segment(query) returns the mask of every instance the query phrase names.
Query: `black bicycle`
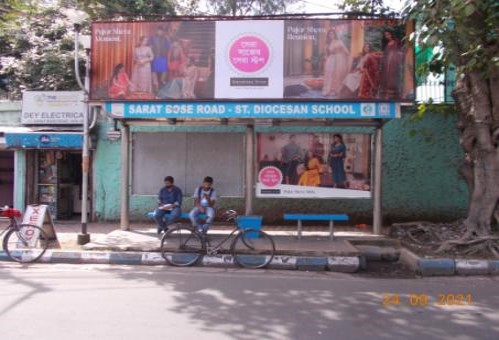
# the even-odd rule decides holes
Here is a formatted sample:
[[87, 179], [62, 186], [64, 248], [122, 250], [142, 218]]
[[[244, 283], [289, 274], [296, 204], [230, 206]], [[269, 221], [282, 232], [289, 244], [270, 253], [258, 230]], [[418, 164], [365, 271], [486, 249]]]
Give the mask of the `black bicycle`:
[[[189, 266], [197, 263], [202, 256], [207, 255], [215, 255], [221, 253], [228, 253], [232, 255], [236, 263], [243, 267], [254, 269], [266, 267], [272, 260], [275, 254], [275, 244], [271, 236], [260, 230], [243, 228], [238, 225], [237, 211], [229, 210], [223, 214], [227, 222], [234, 223], [234, 229], [217, 244], [212, 246], [208, 235], [197, 231], [193, 227], [185, 225], [178, 225], [168, 230], [163, 236], [161, 240], [161, 253], [164, 258], [170, 265], [177, 266]], [[229, 249], [224, 249], [223, 246], [228, 240], [232, 240]]]
[[6, 233], [3, 239], [2, 246], [8, 257], [14, 261], [22, 263], [29, 263], [37, 261], [44, 253], [48, 246], [49, 240], [43, 229], [37, 226], [29, 224], [19, 224], [16, 219], [22, 216], [20, 211], [13, 208], [5, 207], [0, 209], [0, 216], [8, 218], [10, 221], [9, 225], [0, 234]]

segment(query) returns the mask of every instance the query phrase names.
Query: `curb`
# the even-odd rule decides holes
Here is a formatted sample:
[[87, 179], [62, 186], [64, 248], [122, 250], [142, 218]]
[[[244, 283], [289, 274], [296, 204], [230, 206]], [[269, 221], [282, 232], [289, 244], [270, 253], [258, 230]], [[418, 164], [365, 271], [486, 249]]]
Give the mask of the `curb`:
[[456, 260], [455, 263], [456, 267], [456, 271], [458, 275], [485, 275], [489, 274], [489, 261], [485, 260]]
[[406, 248], [402, 248], [400, 254], [400, 261], [410, 268], [423, 276], [448, 276], [459, 275], [463, 276], [484, 275], [499, 275], [499, 260], [451, 259], [427, 259], [421, 258]]
[[455, 270], [456, 268], [454, 260], [450, 259], [419, 259], [419, 270], [423, 276], [451, 276], [455, 274]]
[[[44, 263], [87, 264], [105, 264], [128, 265], [167, 265], [162, 255], [158, 252], [136, 252], [132, 251], [122, 252], [98, 251], [84, 251], [78, 252], [70, 251], [52, 250], [48, 249], [44, 254], [37, 262]], [[358, 271], [360, 265], [360, 261], [358, 257], [353, 256], [337, 257], [324, 257], [320, 256], [314, 257], [282, 255], [275, 255], [267, 268], [272, 269], [317, 271], [321, 271], [328, 270], [334, 272], [352, 273]], [[204, 255], [198, 265], [209, 267], [238, 267], [234, 260], [233, 256], [229, 254], [220, 254], [216, 255]], [[0, 261], [11, 261], [4, 251], [0, 251]], [[248, 261], [257, 260], [263, 255], [248, 256]], [[498, 273], [499, 271], [499, 260], [498, 262]]]

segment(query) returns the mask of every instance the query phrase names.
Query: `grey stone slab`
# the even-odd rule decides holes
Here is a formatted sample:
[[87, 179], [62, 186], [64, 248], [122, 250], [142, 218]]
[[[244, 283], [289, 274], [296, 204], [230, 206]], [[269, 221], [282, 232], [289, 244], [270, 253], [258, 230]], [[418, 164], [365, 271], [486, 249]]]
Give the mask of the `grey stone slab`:
[[360, 267], [360, 257], [328, 257], [328, 262], [327, 266], [328, 270], [336, 272], [353, 273], [358, 271]]
[[81, 258], [81, 252], [77, 252], [69, 251], [65, 252], [61, 251], [53, 251], [51, 257], [50, 262], [55, 263], [62, 263], [77, 264], [82, 263]]
[[315, 271], [321, 271], [325, 270], [327, 265], [328, 265], [328, 261], [327, 257], [305, 257], [299, 256], [296, 260], [296, 267], [298, 270]]
[[295, 256], [283, 255], [275, 255], [271, 262], [269, 264], [268, 268], [273, 269], [281, 269], [296, 270], [297, 268], [297, 259]]
[[486, 260], [455, 260], [456, 269], [456, 273], [460, 275], [485, 275], [489, 274], [489, 262]]
[[102, 264], [108, 264], [110, 261], [110, 252], [102, 252], [86, 251], [81, 253], [81, 260], [83, 263]]

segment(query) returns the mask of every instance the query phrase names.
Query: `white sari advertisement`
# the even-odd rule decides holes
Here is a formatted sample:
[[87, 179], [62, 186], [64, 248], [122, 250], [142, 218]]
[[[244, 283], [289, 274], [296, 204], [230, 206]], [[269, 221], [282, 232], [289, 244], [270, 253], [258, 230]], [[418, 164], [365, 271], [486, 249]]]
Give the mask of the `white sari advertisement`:
[[260, 133], [258, 137], [258, 150], [257, 154], [258, 166], [256, 197], [281, 198], [371, 198], [371, 151], [372, 147], [370, 134], [352, 133]]

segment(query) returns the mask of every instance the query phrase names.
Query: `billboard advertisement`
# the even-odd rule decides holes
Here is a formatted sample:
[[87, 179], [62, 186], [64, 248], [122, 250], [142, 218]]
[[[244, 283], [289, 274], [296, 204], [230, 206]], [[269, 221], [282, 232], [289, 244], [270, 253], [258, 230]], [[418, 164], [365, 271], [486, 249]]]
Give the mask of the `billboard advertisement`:
[[405, 39], [413, 30], [413, 22], [403, 23], [396, 19], [358, 20], [314, 19], [293, 19], [289, 20], [192, 20], [142, 22], [100, 22], [92, 24], [91, 99], [109, 101], [250, 101], [348, 101], [352, 102], [365, 101], [410, 102], [414, 100], [414, 54], [412, 46]]
[[371, 198], [371, 135], [358, 133], [304, 133], [297, 134], [289, 133], [259, 133], [258, 138], [257, 167], [258, 171], [257, 176], [256, 197], [285, 198]]

